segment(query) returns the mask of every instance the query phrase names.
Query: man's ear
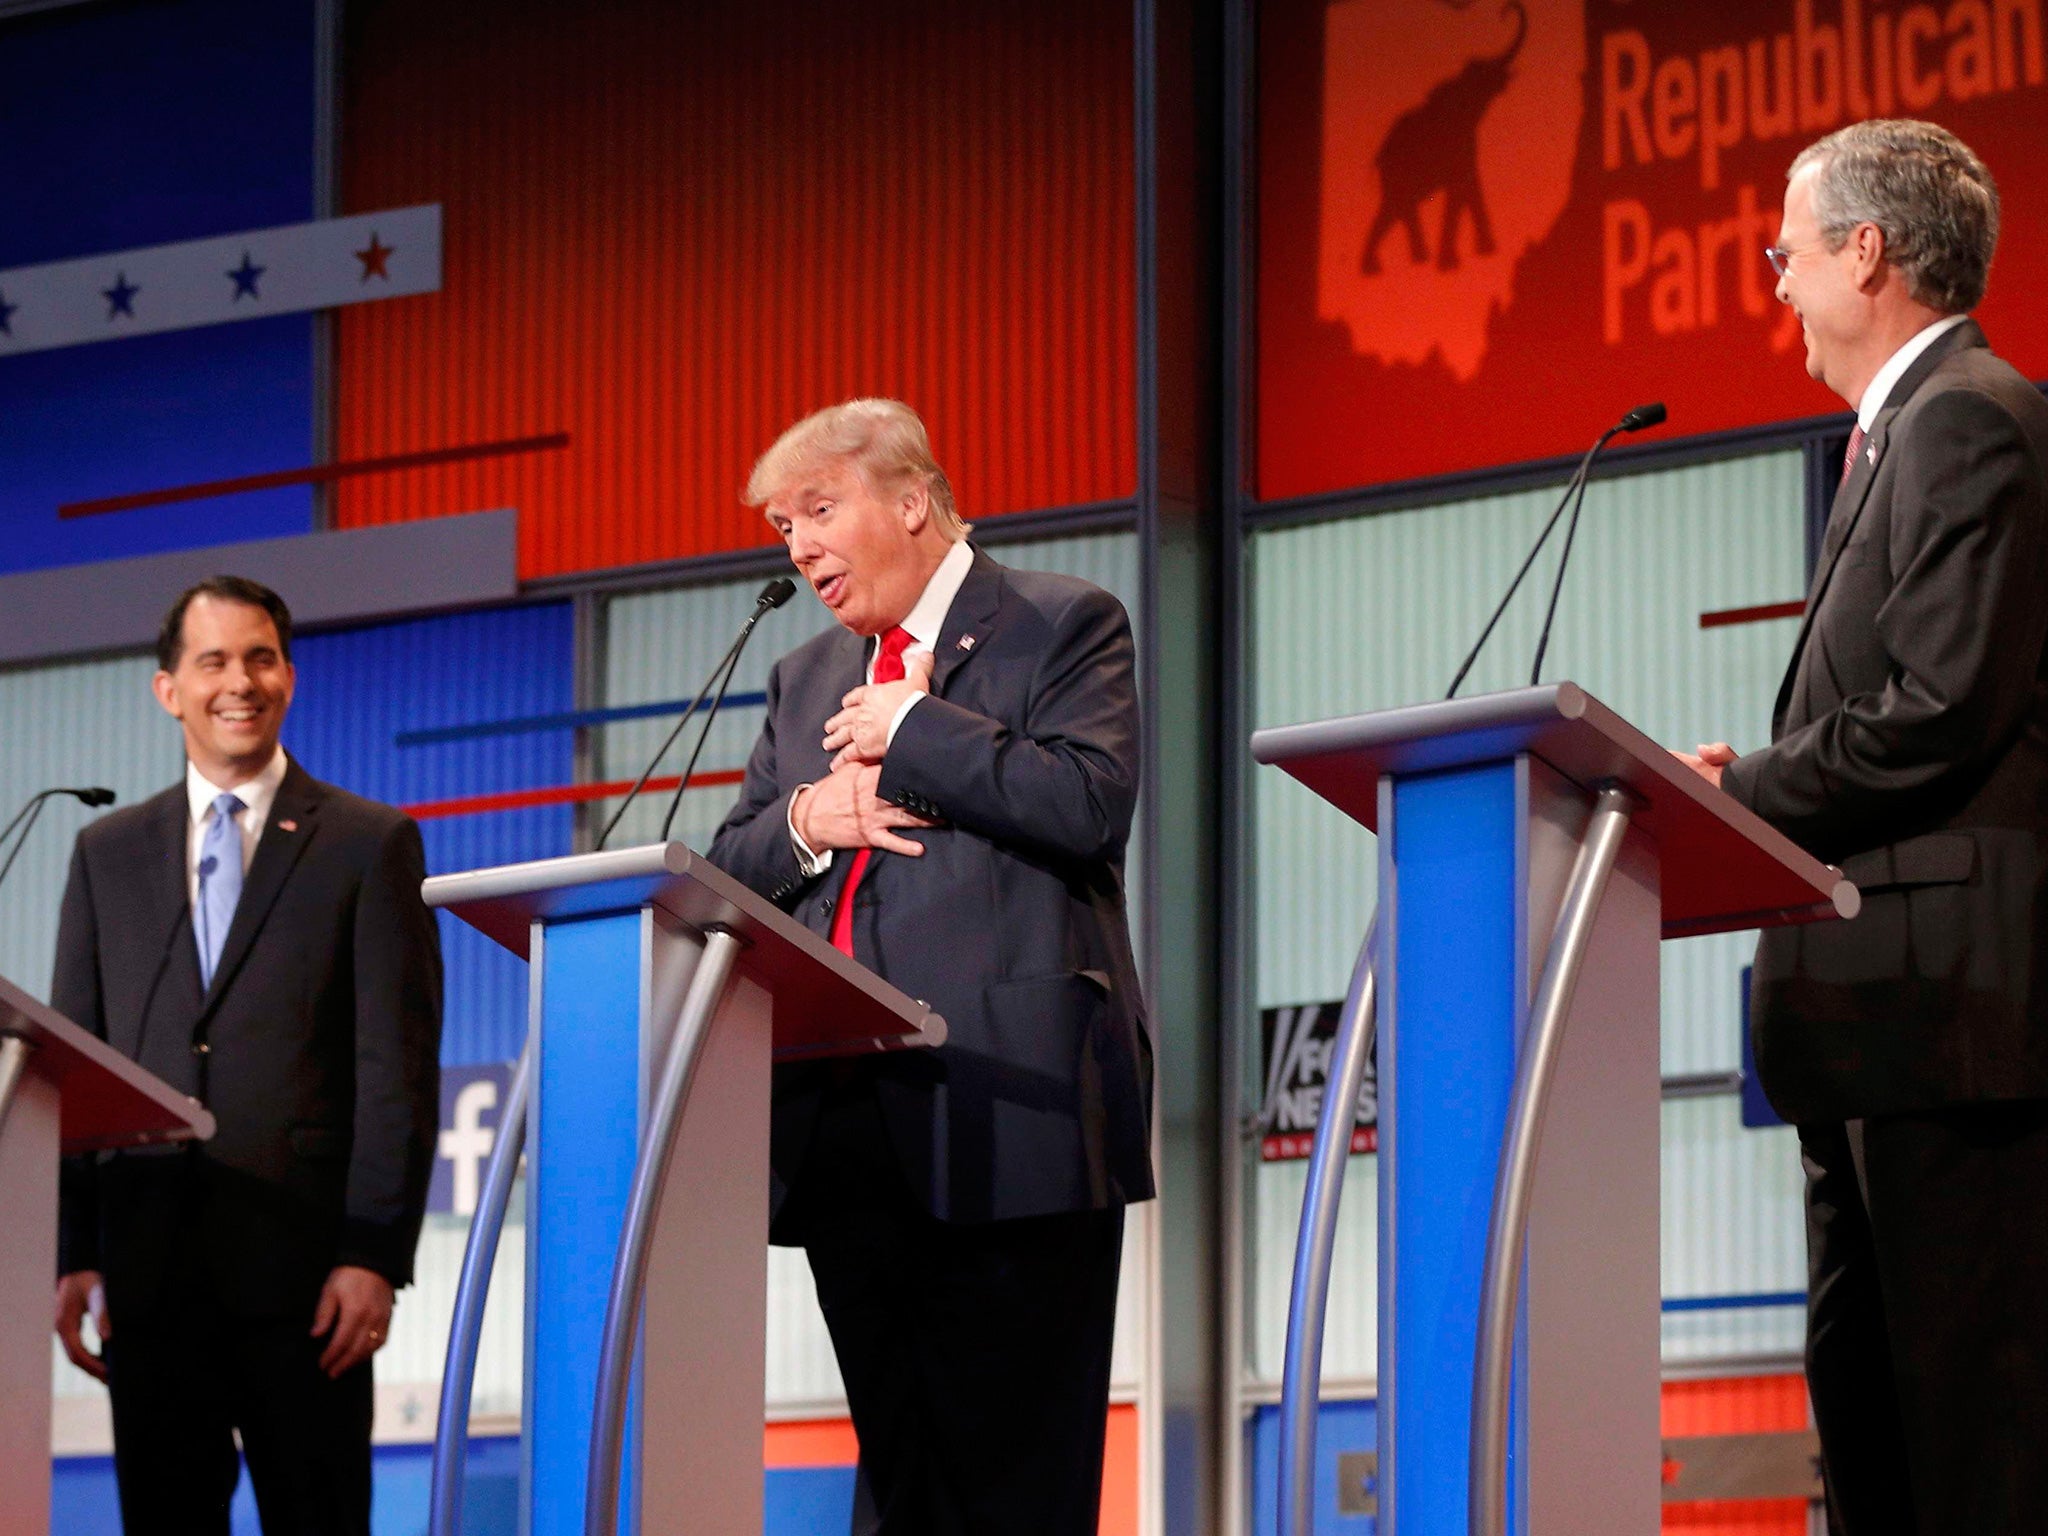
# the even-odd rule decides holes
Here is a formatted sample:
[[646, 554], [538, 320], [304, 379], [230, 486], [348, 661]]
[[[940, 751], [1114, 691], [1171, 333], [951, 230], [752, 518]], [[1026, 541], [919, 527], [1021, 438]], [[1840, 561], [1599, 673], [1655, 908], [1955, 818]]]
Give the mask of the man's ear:
[[151, 685], [153, 694], [160, 706], [175, 719], [182, 720], [182, 710], [177, 701], [173, 677], [169, 672], [158, 670], [153, 676]]
[[931, 517], [931, 505], [928, 487], [920, 482], [912, 484], [899, 498], [899, 511], [906, 529], [913, 536], [921, 534]]
[[1848, 242], [1853, 252], [1855, 278], [1858, 288], [1867, 289], [1875, 287], [1884, 268], [1887, 251], [1883, 231], [1874, 223], [1866, 222], [1857, 226], [1850, 234]]

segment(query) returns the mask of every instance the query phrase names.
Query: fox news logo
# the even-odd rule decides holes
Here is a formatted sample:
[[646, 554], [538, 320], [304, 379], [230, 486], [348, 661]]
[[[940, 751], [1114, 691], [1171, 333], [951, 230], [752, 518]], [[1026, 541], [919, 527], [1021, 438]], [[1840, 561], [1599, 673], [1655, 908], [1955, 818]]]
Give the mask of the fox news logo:
[[[1323, 1105], [1341, 1004], [1333, 1001], [1264, 1009], [1260, 1017], [1265, 1089], [1258, 1122], [1262, 1160], [1271, 1161], [1307, 1158]], [[1377, 1088], [1375, 1063], [1369, 1060], [1353, 1118], [1349, 1151], [1355, 1154], [1376, 1151]]]

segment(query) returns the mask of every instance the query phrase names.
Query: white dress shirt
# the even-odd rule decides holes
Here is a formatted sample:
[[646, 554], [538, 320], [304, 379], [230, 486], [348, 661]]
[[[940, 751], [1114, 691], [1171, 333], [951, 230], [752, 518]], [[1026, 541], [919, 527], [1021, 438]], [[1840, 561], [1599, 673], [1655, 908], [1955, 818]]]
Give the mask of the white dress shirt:
[[[965, 539], [954, 543], [928, 581], [916, 603], [900, 625], [913, 637], [903, 653], [907, 671], [908, 657], [917, 654], [934, 654], [947, 615], [973, 564], [973, 551]], [[792, 793], [787, 814], [790, 839], [801, 871], [809, 879], [831, 868], [833, 849], [814, 853], [796, 831], [793, 811], [799, 795], [810, 785], [801, 785]], [[898, 707], [889, 724], [884, 748], [892, 742], [905, 717], [927, 695], [915, 691]], [[870, 646], [865, 681], [872, 686], [879, 641]]]
[[288, 766], [287, 753], [279, 746], [270, 762], [254, 778], [235, 785], [219, 786], [210, 781], [188, 760], [186, 785], [190, 810], [186, 868], [188, 901], [197, 904], [198, 866], [204, 835], [215, 813], [214, 802], [222, 792], [232, 793], [244, 803], [245, 811], [236, 819], [241, 841], [243, 871], [246, 876]]
[[1875, 374], [1860, 400], [1857, 413], [1857, 425], [1867, 435], [1898, 381], [1917, 359], [1939, 338], [1964, 323], [1968, 316], [1959, 314], [1949, 316], [1928, 325], [1905, 342]]

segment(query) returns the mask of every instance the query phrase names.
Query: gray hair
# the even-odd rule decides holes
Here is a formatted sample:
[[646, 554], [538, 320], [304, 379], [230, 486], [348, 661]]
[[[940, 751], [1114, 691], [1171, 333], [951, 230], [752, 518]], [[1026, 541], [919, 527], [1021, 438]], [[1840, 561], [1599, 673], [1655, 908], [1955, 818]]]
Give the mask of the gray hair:
[[787, 429], [754, 465], [741, 500], [749, 506], [763, 506], [798, 480], [803, 474], [827, 462], [850, 460], [872, 490], [886, 497], [918, 484], [924, 488], [940, 529], [955, 543], [968, 537], [969, 526], [958, 513], [949, 480], [932, 455], [925, 425], [914, 410], [899, 400], [857, 398], [812, 413]]
[[1999, 199], [1995, 182], [1979, 158], [1951, 132], [1932, 123], [1909, 120], [1870, 120], [1849, 125], [1809, 146], [1790, 164], [1788, 179], [1811, 165], [1819, 166], [1812, 183], [1812, 210], [1830, 249], [1839, 250], [1855, 227], [1868, 221], [1883, 232], [1886, 259], [1899, 270], [1913, 299], [1946, 314], [1967, 313], [1982, 300], [1999, 231]]

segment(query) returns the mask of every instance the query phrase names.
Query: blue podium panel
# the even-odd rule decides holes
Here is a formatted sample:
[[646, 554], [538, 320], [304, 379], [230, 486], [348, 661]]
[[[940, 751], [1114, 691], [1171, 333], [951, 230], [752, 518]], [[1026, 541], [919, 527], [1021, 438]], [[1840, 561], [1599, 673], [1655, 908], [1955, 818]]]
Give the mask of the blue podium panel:
[[[643, 1092], [641, 994], [644, 913], [632, 911], [548, 923], [543, 969], [538, 944], [533, 958], [539, 1050], [529, 1165], [525, 1465], [532, 1536], [580, 1536], [584, 1522], [587, 1466], [606, 1299], [638, 1151]], [[630, 1441], [624, 1489], [635, 1487]]]
[[[1526, 982], [1526, 927], [1518, 766], [1511, 759], [1478, 767], [1402, 778], [1392, 785], [1392, 834], [1382, 845], [1383, 944], [1380, 1048], [1380, 1503], [1382, 1530], [1451, 1533], [1466, 1529], [1474, 1355], [1491, 1201], [1513, 1082]], [[1523, 1441], [1519, 1400], [1513, 1444]]]

